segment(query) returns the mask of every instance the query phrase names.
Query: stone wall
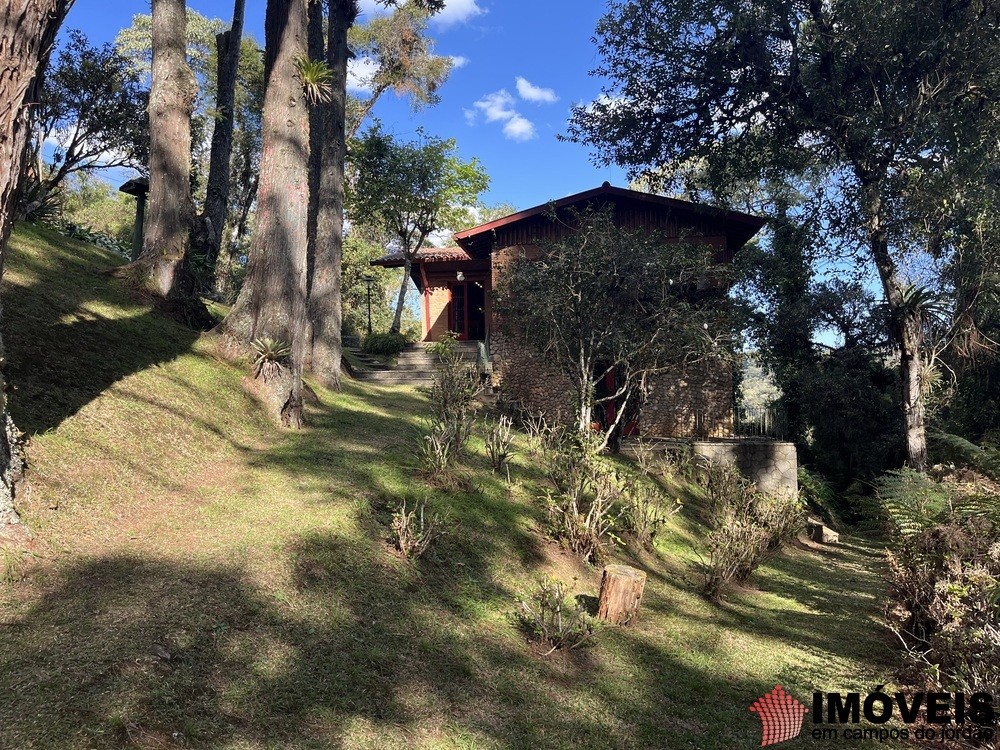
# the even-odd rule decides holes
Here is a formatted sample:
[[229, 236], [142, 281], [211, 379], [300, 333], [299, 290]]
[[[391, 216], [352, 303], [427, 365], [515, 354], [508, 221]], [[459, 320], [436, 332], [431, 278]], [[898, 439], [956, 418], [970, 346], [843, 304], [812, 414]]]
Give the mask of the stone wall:
[[715, 462], [734, 465], [739, 469], [742, 474], [755, 483], [761, 492], [772, 495], [793, 495], [798, 493], [797, 470], [797, 455], [794, 443], [772, 441], [764, 439], [734, 438], [729, 440], [707, 441], [696, 441], [692, 443], [694, 452]]
[[571, 424], [576, 422], [576, 410], [571, 383], [568, 377], [544, 359], [543, 355], [526, 346], [510, 342], [502, 335], [494, 332], [491, 342], [491, 353], [493, 365], [493, 384], [498, 390], [498, 400], [505, 405], [521, 409], [533, 415], [542, 414], [550, 423]]
[[728, 364], [718, 360], [708, 360], [655, 376], [652, 380], [640, 414], [639, 431], [642, 436], [655, 437], [727, 437], [733, 435], [734, 407], [733, 380]]

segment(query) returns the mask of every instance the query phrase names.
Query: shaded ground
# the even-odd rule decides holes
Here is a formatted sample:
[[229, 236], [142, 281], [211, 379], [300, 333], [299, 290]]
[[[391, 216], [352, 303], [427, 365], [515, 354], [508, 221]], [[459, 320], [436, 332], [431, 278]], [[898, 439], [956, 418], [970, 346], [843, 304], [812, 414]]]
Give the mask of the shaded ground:
[[[760, 746], [759, 723], [747, 706], [779, 683], [804, 700], [815, 690], [862, 690], [889, 681], [889, 645], [878, 622], [878, 555], [855, 540], [834, 551], [794, 549], [763, 571], [750, 590], [714, 606], [695, 594], [701, 534], [693, 504], [663, 537], [657, 554], [623, 558], [649, 571], [641, 621], [631, 630], [603, 631], [595, 648], [540, 660], [510, 621], [515, 599], [544, 570], [574, 581], [574, 592], [595, 596], [599, 574], [561, 553], [540, 534], [541, 513], [531, 494], [537, 470], [523, 451], [513, 469], [514, 487], [489, 472], [477, 443], [466, 468], [467, 491], [434, 491], [415, 475], [411, 450], [427, 405], [420, 392], [350, 383], [340, 395], [323, 391], [310, 409], [308, 430], [285, 434], [269, 425], [242, 386], [245, 369], [216, 360], [210, 345], [128, 299], [118, 282], [95, 273], [114, 260], [96, 249], [23, 228], [15, 235], [5, 296], [16, 418], [31, 433], [32, 489], [20, 507], [38, 537], [29, 551], [7, 550], [0, 564], [0, 681], [0, 748], [542, 748], [747, 748]], [[402, 500], [424, 500], [452, 517], [451, 533], [417, 566], [398, 559], [386, 546], [388, 513]], [[824, 744], [802, 737], [782, 747], [817, 748]]]

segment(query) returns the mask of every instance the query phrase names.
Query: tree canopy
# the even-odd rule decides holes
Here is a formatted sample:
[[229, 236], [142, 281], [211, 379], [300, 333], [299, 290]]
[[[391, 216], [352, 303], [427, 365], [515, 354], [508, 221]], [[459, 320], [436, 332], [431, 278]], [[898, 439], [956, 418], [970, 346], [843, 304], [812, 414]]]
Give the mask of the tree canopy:
[[412, 260], [432, 232], [462, 223], [469, 211], [479, 203], [479, 197], [489, 186], [488, 176], [476, 158], [464, 162], [458, 155], [455, 139], [442, 139], [419, 133], [419, 139], [411, 142], [399, 142], [375, 125], [351, 149], [350, 162], [358, 178], [349, 185], [348, 200], [351, 215], [366, 223], [383, 230], [393, 238], [396, 248], [404, 257], [405, 269], [392, 330], [399, 331]]
[[[596, 72], [610, 80], [601, 99], [574, 110], [569, 137], [595, 145], [600, 162], [624, 164], [634, 173], [683, 180], [693, 164], [704, 170], [712, 194], [721, 199], [739, 179], [787, 178], [811, 170], [820, 175], [817, 199], [827, 223], [879, 276], [900, 358], [907, 446], [911, 466], [926, 467], [923, 384], [929, 364], [921, 312], [911, 303], [920, 298], [906, 291], [922, 281], [909, 272], [908, 257], [922, 252], [944, 266], [984, 269], [968, 261], [971, 253], [981, 261], [998, 257], [993, 239], [977, 231], [995, 210], [984, 210], [983, 199], [991, 196], [1000, 130], [999, 8], [988, 0], [874, 3], [851, 0], [828, 2], [769, 0], [749, 4], [736, 0], [636, 0], [613, 3], [596, 30], [602, 62]], [[956, 319], [970, 324], [968, 295], [954, 294]]]

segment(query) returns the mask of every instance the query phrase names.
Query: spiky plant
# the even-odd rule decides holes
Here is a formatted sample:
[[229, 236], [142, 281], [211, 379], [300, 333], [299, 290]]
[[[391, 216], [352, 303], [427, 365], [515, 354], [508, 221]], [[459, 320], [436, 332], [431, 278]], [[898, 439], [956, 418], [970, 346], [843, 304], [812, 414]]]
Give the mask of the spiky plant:
[[329, 102], [332, 97], [332, 86], [333, 74], [325, 61], [300, 58], [296, 62], [296, 67], [307, 100], [312, 104]]
[[254, 354], [253, 365], [255, 378], [260, 378], [268, 382], [282, 373], [291, 351], [290, 346], [282, 341], [267, 337], [262, 337], [254, 340], [251, 344]]

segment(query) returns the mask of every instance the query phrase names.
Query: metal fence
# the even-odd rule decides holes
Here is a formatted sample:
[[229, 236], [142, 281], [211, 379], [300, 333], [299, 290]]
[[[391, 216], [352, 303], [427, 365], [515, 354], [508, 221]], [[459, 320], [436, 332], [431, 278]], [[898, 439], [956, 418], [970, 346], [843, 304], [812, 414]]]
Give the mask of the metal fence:
[[787, 435], [787, 415], [783, 409], [772, 407], [737, 407], [734, 411], [734, 434], [738, 437], [760, 437], [778, 440], [785, 440]]

